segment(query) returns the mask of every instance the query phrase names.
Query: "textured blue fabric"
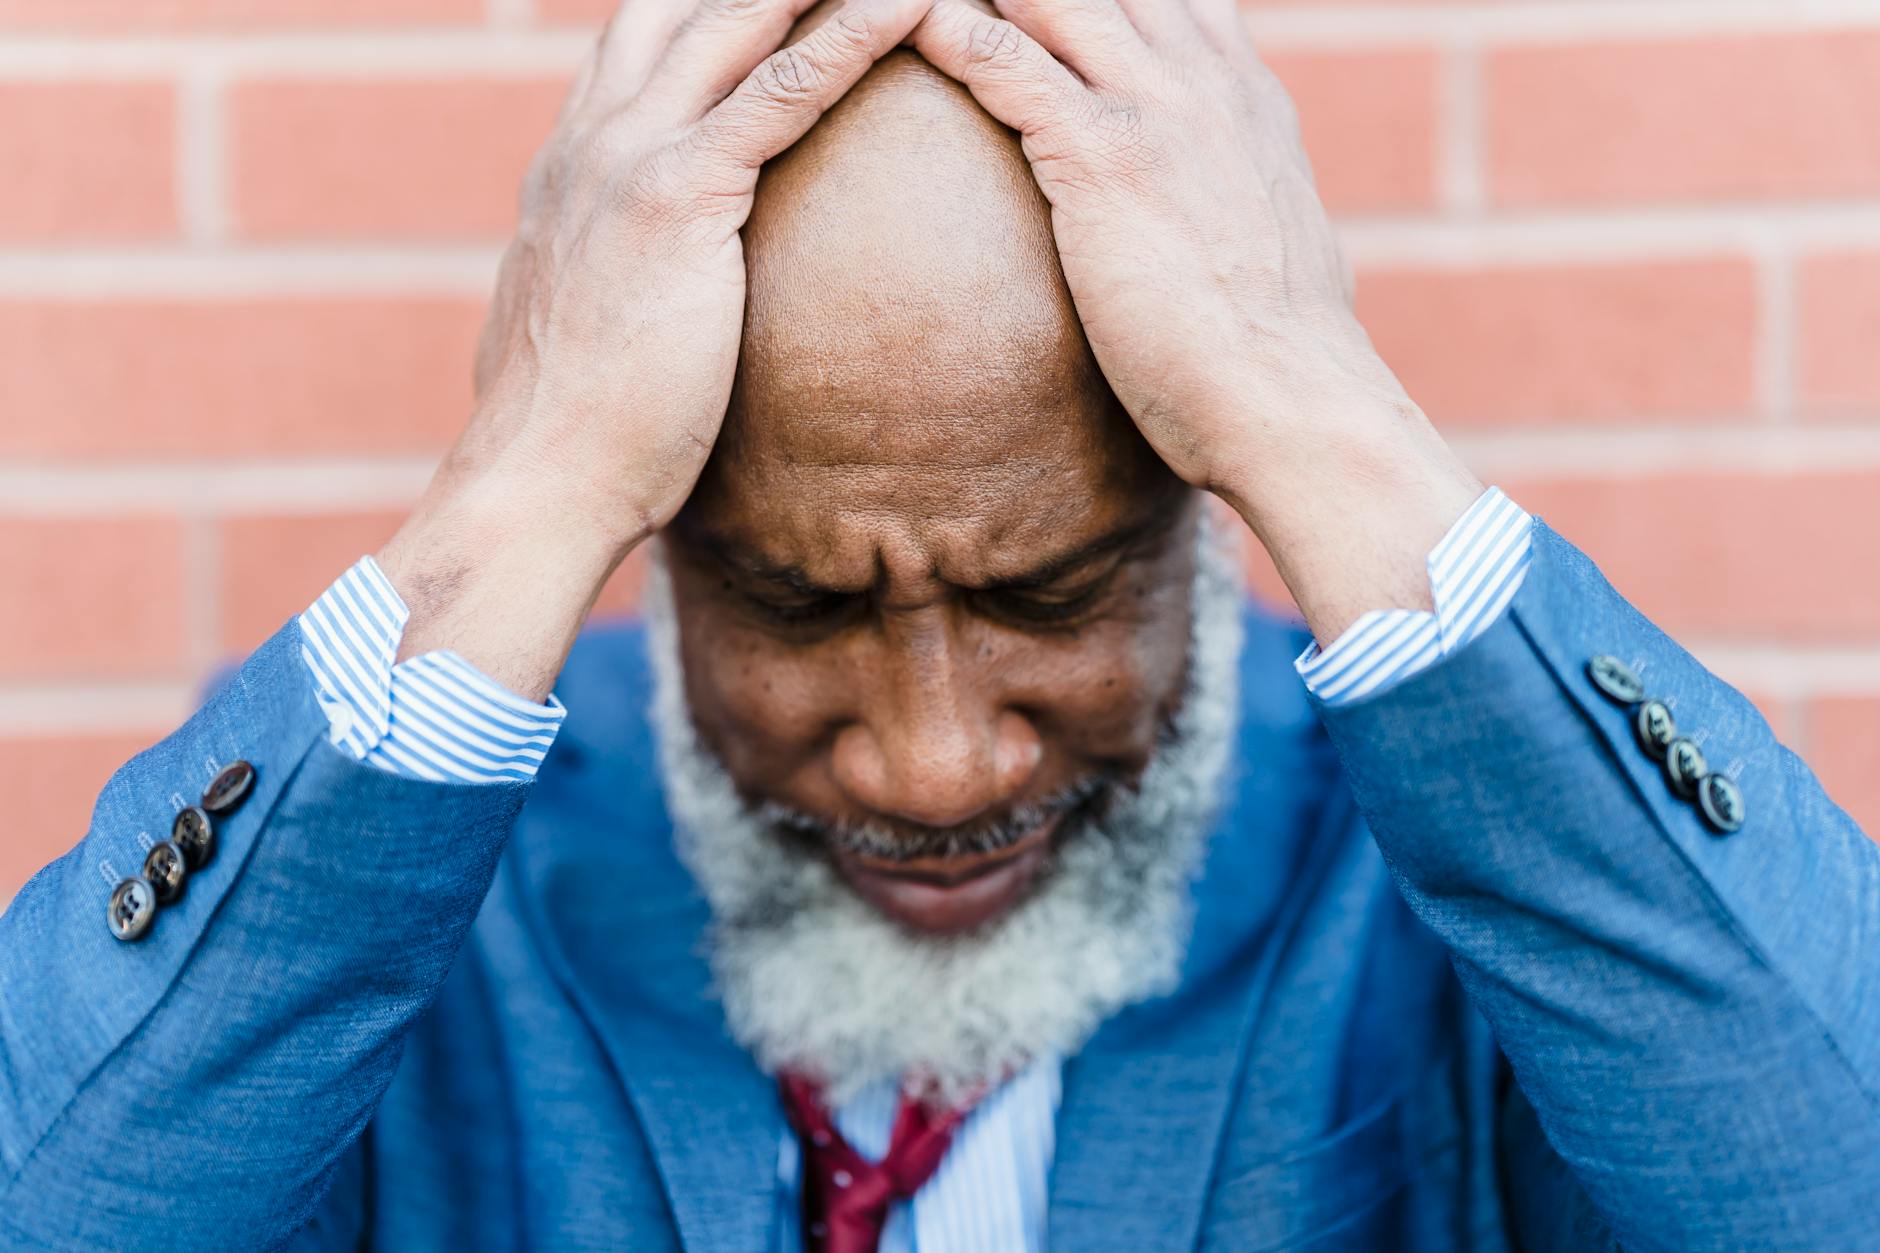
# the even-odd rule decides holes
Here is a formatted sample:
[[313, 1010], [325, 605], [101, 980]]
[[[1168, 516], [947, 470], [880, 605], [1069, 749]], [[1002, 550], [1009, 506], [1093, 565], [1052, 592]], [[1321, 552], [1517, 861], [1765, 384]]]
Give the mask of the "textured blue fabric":
[[[1118, 1015], [1065, 1067], [1050, 1191], [1050, 1247], [1082, 1253], [1175, 1249], [1868, 1249], [1880, 1170], [1880, 856], [1743, 701], [1640, 619], [1568, 545], [1536, 526], [1528, 578], [1504, 618], [1469, 646], [1371, 700], [1316, 709], [1290, 669], [1302, 636], [1262, 617], [1249, 619], [1236, 770], [1197, 891], [1195, 937], [1176, 992]], [[34, 878], [0, 922], [0, 1238], [5, 1247], [760, 1250], [772, 1246], [781, 1115], [772, 1086], [728, 1038], [701, 957], [705, 904], [672, 853], [644, 711], [649, 681], [635, 630], [590, 632], [563, 675], [569, 718], [535, 785], [436, 785], [352, 762], [329, 744], [291, 629], [259, 653], [189, 726], [119, 771], [79, 849]], [[216, 762], [239, 756], [259, 766], [258, 792], [224, 828], [222, 852], [139, 945], [118, 945], [103, 927], [107, 881]], [[1630, 659], [1745, 791], [1750, 821], [1731, 838], [1710, 836], [1581, 673], [1595, 651]]]
[[[543, 706], [503, 690], [455, 652], [434, 652], [394, 665], [409, 609], [371, 556], [353, 565], [301, 616], [302, 654], [337, 747], [379, 769], [440, 782], [531, 781], [550, 747], [566, 710], [553, 697]], [[960, 1253], [1036, 1253], [1043, 1248], [1060, 1079], [1060, 1058], [1034, 1060], [1030, 1073], [976, 1106], [962, 1123], [941, 1168], [916, 1196], [892, 1209], [880, 1242], [880, 1253], [916, 1253], [925, 1248]], [[1379, 693], [1461, 647], [1492, 625], [1523, 582], [1529, 559], [1531, 518], [1500, 491], [1490, 487], [1455, 523], [1427, 557], [1433, 611], [1389, 610], [1364, 615], [1322, 652], [1312, 643], [1295, 664], [1309, 691], [1328, 704], [1348, 703]], [[836, 1112], [850, 1142], [869, 1157], [884, 1153], [897, 1106], [895, 1084], [889, 1081]], [[794, 1134], [786, 1130], [779, 1143], [778, 1253], [799, 1249], [800, 1161]]]

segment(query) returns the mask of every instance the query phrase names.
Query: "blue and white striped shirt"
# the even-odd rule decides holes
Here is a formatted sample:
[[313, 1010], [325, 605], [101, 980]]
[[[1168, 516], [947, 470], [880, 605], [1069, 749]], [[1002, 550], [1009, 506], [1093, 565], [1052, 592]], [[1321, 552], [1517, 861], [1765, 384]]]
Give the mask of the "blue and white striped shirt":
[[391, 773], [434, 781], [477, 783], [532, 780], [559, 728], [566, 710], [553, 695], [545, 705], [522, 699], [487, 677], [453, 650], [439, 650], [393, 664], [410, 611], [374, 559], [367, 555], [341, 576], [301, 617], [302, 656], [314, 680], [317, 698], [329, 720], [331, 742], [352, 756]]
[[[300, 619], [305, 659], [334, 744], [354, 757], [392, 773], [435, 781], [478, 783], [532, 779], [567, 712], [552, 695], [543, 705], [516, 697], [451, 650], [437, 651], [394, 664], [409, 610], [369, 555], [343, 574]], [[880, 1253], [1014, 1253], [1044, 1249], [1048, 1187], [1061, 1078], [1059, 1058], [1040, 1058], [982, 1102], [962, 1124], [940, 1169], [910, 1202], [898, 1207], [885, 1231]], [[1327, 704], [1344, 704], [1377, 695], [1467, 645], [1497, 620], [1522, 584], [1529, 563], [1531, 518], [1499, 490], [1490, 488], [1456, 523], [1427, 557], [1433, 611], [1385, 610], [1366, 613], [1324, 651], [1311, 644], [1294, 664], [1309, 689]], [[856, 1150], [877, 1160], [886, 1151], [898, 1100], [894, 1084], [888, 1082], [859, 1094], [834, 1114], [840, 1131]], [[801, 1253], [797, 1213], [801, 1161], [794, 1135], [786, 1131], [778, 1154], [779, 1253]]]

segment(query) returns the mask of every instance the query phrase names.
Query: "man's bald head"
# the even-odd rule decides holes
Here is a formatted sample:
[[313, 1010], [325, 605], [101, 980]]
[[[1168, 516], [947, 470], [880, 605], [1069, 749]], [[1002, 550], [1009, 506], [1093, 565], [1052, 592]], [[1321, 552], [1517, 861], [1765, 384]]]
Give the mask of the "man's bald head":
[[[884, 438], [920, 458], [919, 444], [933, 440], [991, 455], [1011, 445], [1011, 423], [1083, 414], [1087, 423], [1121, 418], [1086, 343], [1058, 263], [1047, 205], [1013, 134], [983, 111], [963, 87], [905, 49], [885, 57], [805, 138], [765, 168], [744, 238], [750, 279], [739, 376], [725, 436], [728, 454], [880, 455]], [[826, 5], [810, 15], [810, 25], [832, 11]]]

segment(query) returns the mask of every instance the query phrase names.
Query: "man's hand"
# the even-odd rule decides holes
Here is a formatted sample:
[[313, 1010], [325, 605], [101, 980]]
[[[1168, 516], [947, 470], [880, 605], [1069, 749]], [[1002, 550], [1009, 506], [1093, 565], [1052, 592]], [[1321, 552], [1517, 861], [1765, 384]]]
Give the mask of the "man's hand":
[[1049, 203], [1063, 269], [1093, 350], [1112, 387], [1159, 455], [1187, 482], [1222, 495], [1267, 545], [1316, 634], [1327, 642], [1368, 608], [1429, 606], [1424, 556], [1480, 491], [1378, 357], [1352, 311], [1347, 272], [1316, 189], [1288, 95], [1254, 53], [1233, 0], [994, 0], [1000, 18], [959, 0], [938, 0], [911, 40], [927, 59], [965, 84], [990, 113], [1016, 130]]
[[409, 520], [379, 558], [412, 611], [401, 650], [406, 656], [450, 646], [518, 693], [539, 698], [549, 690], [582, 619], [605, 580], [630, 549], [678, 511], [705, 462], [725, 411], [738, 355], [745, 282], [740, 236], [762, 164], [791, 144], [922, 17], [930, 0], [856, 0], [788, 48], [778, 48], [810, 0], [625, 0], [577, 82], [555, 131], [527, 177], [519, 234], [504, 261], [493, 311], [479, 347], [475, 414]]

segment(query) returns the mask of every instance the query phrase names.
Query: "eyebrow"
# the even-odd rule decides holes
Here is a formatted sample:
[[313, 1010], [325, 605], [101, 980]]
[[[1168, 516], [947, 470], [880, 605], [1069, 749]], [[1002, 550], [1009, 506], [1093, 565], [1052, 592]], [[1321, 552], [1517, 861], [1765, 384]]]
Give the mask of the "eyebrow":
[[[1050, 586], [1081, 567], [1109, 554], [1128, 549], [1167, 531], [1179, 511], [1169, 509], [1138, 518], [1071, 549], [1050, 556], [1027, 570], [970, 589], [978, 591], [1031, 590]], [[854, 595], [855, 589], [834, 588], [817, 581], [798, 565], [773, 561], [721, 535], [702, 528], [693, 528], [686, 538], [720, 562], [753, 579], [776, 584], [804, 596]]]

